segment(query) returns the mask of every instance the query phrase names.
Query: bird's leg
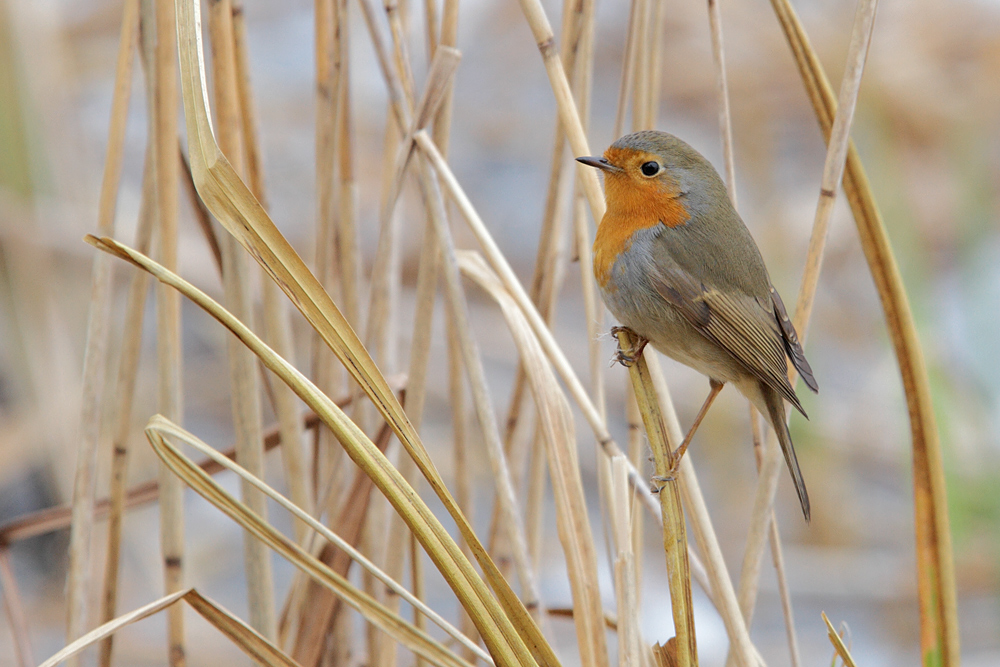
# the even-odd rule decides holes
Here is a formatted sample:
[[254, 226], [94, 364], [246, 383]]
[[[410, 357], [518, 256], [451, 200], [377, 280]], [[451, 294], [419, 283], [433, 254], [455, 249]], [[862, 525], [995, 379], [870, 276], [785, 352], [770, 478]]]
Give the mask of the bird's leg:
[[[695, 419], [681, 444], [674, 451], [671, 457], [672, 461], [671, 469], [666, 477], [658, 476], [653, 477], [654, 482], [661, 482], [672, 481], [676, 476], [681, 460], [695, 433], [710, 407], [723, 387], [724, 383], [710, 378], [710, 392], [700, 409]], [[660, 489], [653, 488], [654, 492], [658, 492]]]
[[[611, 329], [611, 334], [616, 337], [617, 349], [611, 363], [619, 363], [626, 367], [630, 367], [638, 360], [649, 340], [640, 336], [628, 327], [616, 326]], [[618, 332], [625, 332], [630, 333], [639, 340], [638, 346], [634, 348], [627, 353], [621, 348], [621, 342], [617, 338]]]

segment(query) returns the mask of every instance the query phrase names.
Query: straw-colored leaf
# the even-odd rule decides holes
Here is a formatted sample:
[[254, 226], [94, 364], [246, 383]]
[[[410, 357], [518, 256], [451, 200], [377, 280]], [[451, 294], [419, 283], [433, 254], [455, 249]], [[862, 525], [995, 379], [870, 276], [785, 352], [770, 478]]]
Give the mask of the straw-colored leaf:
[[52, 667], [76, 655], [86, 648], [109, 637], [120, 629], [169, 608], [183, 600], [245, 653], [262, 664], [272, 666], [300, 667], [297, 663], [261, 635], [231, 613], [210, 599], [190, 588], [163, 597], [106, 623], [72, 642], [43, 663], [38, 667]]

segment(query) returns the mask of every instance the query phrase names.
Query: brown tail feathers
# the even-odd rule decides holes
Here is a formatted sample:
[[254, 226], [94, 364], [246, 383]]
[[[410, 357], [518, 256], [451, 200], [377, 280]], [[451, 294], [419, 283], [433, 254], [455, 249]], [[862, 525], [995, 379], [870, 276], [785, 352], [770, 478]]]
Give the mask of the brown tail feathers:
[[810, 503], [809, 498], [786, 422], [784, 400], [779, 393], [761, 382], [761, 387], [768, 410], [768, 418], [777, 435], [787, 466], [792, 477], [805, 519], [808, 523], [810, 519]]

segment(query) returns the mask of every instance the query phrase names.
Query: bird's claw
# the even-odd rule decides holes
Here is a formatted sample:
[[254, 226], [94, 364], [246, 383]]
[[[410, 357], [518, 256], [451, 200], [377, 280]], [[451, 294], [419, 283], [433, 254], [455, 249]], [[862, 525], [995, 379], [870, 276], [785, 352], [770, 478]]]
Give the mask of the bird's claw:
[[[638, 360], [649, 340], [641, 337], [629, 328], [620, 326], [616, 326], [611, 328], [611, 334], [616, 337], [617, 349], [609, 365], [613, 367], [616, 362], [626, 367], [632, 367]], [[621, 342], [616, 336], [621, 332], [627, 332], [636, 336], [639, 340], [638, 346], [627, 352], [622, 349]]]

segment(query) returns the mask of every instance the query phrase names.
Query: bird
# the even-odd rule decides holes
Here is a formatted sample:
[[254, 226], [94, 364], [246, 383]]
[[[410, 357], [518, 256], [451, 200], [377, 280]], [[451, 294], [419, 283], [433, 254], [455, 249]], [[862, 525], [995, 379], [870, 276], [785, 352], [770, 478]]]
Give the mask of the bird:
[[725, 383], [731, 383], [766, 418], [776, 433], [806, 521], [811, 520], [809, 497], [786, 422], [785, 400], [807, 416], [788, 378], [786, 357], [812, 392], [818, 392], [818, 386], [787, 311], [771, 281], [759, 249], [729, 197], [722, 179], [708, 160], [686, 142], [666, 132], [650, 130], [625, 135], [613, 143], [601, 157], [576, 157], [578, 162], [604, 172], [606, 211], [598, 226], [593, 249], [593, 270], [606, 306], [623, 327], [634, 332], [640, 342], [630, 353], [618, 352], [618, 360], [629, 366], [647, 345], [709, 377], [709, 395], [674, 458], [679, 461], [705, 413]]

